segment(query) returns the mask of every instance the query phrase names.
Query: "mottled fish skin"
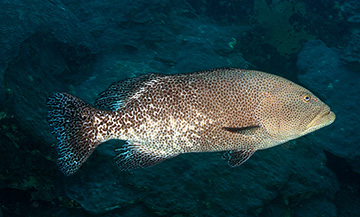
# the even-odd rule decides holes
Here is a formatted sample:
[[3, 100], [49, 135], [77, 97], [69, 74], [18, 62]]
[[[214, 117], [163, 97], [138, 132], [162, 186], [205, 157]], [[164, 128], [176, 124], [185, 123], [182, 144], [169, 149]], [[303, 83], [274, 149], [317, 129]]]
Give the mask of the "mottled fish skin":
[[126, 145], [118, 149], [115, 159], [121, 171], [150, 166], [182, 153], [195, 152], [206, 152], [229, 151], [224, 156], [231, 166], [238, 166], [247, 160], [256, 150], [269, 148], [299, 137], [328, 125], [335, 121], [335, 116], [328, 106], [306, 89], [286, 79], [270, 74], [262, 72], [238, 69], [215, 69], [213, 70], [186, 74], [170, 75], [162, 75], [150, 74], [114, 83], [96, 99], [95, 105], [104, 110], [96, 109], [77, 98], [65, 93], [57, 93], [48, 99], [49, 113], [49, 122], [58, 138], [59, 142], [57, 146], [59, 156], [58, 160], [60, 168], [64, 174], [69, 175], [75, 173], [86, 160], [99, 143], [112, 139], [127, 140]]

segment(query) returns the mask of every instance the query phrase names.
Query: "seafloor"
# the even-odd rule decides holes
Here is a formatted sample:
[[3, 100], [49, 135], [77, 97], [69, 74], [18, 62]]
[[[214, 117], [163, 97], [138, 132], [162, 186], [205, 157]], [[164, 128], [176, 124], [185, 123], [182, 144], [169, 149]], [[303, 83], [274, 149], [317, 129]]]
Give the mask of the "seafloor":
[[[116, 0], [48, 0], [1, 0], [0, 8], [0, 216], [103, 216], [108, 217], [129, 216], [216, 216], [339, 217], [360, 216], [360, 136], [359, 132], [360, 80], [360, 0], [240, 0], [236, 1], [196, 0]], [[260, 70], [280, 75], [303, 85], [321, 97], [336, 113], [337, 119], [332, 125], [299, 139], [274, 148], [258, 152], [241, 167], [229, 168], [221, 158], [221, 153], [185, 154], [152, 167], [132, 172], [121, 172], [116, 169], [113, 160], [113, 148], [120, 146], [122, 142], [110, 142], [102, 145], [75, 175], [66, 178], [57, 168], [56, 159], [55, 140], [46, 122], [46, 98], [57, 91], [69, 92], [92, 104], [98, 94], [113, 82], [129, 77], [151, 72], [162, 73], [181, 73], [209, 69], [216, 67], [236, 67]]]

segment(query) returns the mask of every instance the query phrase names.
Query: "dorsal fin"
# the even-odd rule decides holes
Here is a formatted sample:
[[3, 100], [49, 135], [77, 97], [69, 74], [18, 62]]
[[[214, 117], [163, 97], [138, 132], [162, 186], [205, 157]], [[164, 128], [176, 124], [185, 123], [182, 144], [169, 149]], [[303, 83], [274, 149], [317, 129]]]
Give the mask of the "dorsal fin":
[[151, 73], [153, 74], [148, 74], [142, 75], [135, 77], [126, 79], [112, 84], [104, 91], [99, 94], [99, 98], [95, 102], [95, 106], [106, 109], [110, 110], [115, 111], [123, 107], [127, 100], [136, 93], [143, 87], [145, 83], [150, 81], [157, 77], [165, 76], [164, 75]]

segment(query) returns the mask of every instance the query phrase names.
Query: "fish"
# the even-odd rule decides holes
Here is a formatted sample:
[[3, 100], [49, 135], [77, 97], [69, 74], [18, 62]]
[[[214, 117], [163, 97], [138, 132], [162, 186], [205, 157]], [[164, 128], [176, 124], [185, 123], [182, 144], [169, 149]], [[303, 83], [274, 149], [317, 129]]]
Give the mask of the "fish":
[[335, 115], [328, 106], [308, 90], [282, 77], [264, 72], [234, 68], [223, 68], [197, 72], [167, 75], [163, 74], [146, 74], [114, 83], [101, 93], [93, 106], [74, 96], [67, 93], [57, 92], [47, 100], [49, 124], [58, 141], [56, 145], [58, 156], [57, 160], [60, 170], [66, 175], [74, 174], [88, 158], [99, 144], [113, 139], [126, 141], [124, 145], [116, 149], [114, 159], [118, 168], [123, 171], [128, 171], [139, 168], [149, 167], [180, 154], [206, 152], [224, 152], [223, 157], [231, 167], [239, 166], [247, 160], [258, 150], [266, 149], [300, 137], [329, 125], [335, 121]]

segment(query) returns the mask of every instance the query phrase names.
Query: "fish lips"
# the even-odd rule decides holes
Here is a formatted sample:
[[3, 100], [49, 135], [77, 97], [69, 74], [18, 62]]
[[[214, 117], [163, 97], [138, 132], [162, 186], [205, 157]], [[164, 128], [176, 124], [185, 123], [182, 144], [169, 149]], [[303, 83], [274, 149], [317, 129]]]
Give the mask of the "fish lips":
[[334, 121], [336, 117], [334, 112], [332, 112], [328, 106], [325, 106], [321, 108], [318, 113], [310, 123], [306, 126], [307, 130], [307, 132], [311, 132], [321, 128], [329, 125], [334, 122]]

